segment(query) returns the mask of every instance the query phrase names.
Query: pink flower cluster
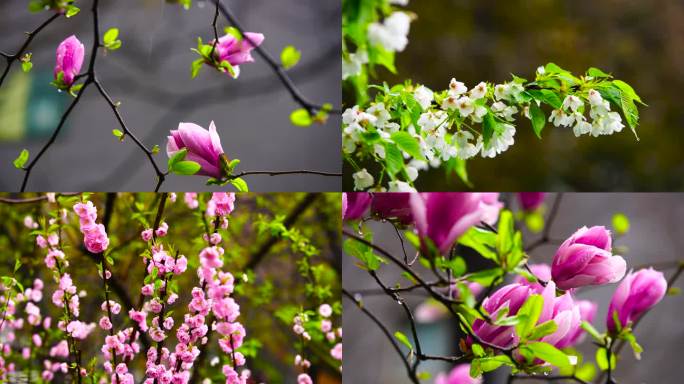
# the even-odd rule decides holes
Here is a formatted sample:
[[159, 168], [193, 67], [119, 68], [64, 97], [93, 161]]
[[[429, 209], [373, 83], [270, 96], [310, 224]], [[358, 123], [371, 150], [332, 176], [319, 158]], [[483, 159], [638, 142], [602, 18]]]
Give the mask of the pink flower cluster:
[[85, 246], [88, 251], [95, 254], [104, 252], [108, 248], [109, 242], [104, 225], [96, 223], [97, 215], [97, 209], [91, 201], [76, 203], [73, 208], [75, 213], [79, 216], [80, 224], [80, 229], [84, 237]]

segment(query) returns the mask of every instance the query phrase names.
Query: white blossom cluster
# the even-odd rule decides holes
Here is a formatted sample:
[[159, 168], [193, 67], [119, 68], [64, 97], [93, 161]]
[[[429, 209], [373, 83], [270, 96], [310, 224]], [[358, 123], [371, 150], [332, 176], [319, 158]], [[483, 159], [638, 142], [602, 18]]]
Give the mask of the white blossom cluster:
[[598, 91], [592, 89], [587, 92], [587, 97], [590, 108], [589, 112], [592, 122], [588, 121], [584, 114], [584, 102], [578, 97], [574, 95], [568, 95], [564, 100], [561, 108], [552, 111], [548, 121], [553, 123], [557, 127], [561, 126], [566, 127], [573, 126], [573, 132], [577, 138], [584, 134], [590, 134], [595, 137], [602, 135], [608, 135], [621, 131], [624, 127], [620, 114], [616, 112], [612, 112], [608, 101], [604, 99]]
[[[403, 156], [409, 162], [404, 167], [410, 183], [416, 179], [419, 171], [432, 167], [436, 168], [453, 158], [465, 160], [477, 155], [487, 158], [494, 158], [514, 144], [515, 126], [515, 115], [519, 113], [530, 119], [529, 102], [521, 101], [521, 94], [526, 90], [521, 83], [514, 82], [492, 85], [481, 82], [471, 89], [455, 79], [451, 79], [448, 89], [436, 98], [433, 91], [422, 85], [413, 89], [413, 98], [423, 109], [416, 126], [410, 125], [405, 129], [419, 144], [421, 152], [427, 161], [413, 158], [404, 151]], [[566, 95], [561, 108], [553, 110], [548, 120], [556, 126], [573, 127], [574, 135], [590, 134], [594, 136], [610, 134], [621, 131], [624, 126], [620, 115], [610, 110], [609, 102], [603, 99], [598, 91], [591, 89], [586, 92], [591, 122], [585, 115], [585, 102], [577, 95]], [[384, 103], [376, 102], [364, 111], [357, 106], [347, 109], [343, 114], [343, 152], [351, 155], [363, 141], [363, 134], [371, 130], [377, 131], [383, 141], [390, 142], [392, 133], [400, 129], [399, 124], [392, 121]], [[489, 112], [496, 120], [496, 128], [486, 146], [481, 132], [474, 129], [472, 125], [482, 123]], [[364, 169], [354, 174], [355, 190], [366, 190], [374, 185], [374, 177]], [[389, 191], [401, 191], [412, 189], [409, 183], [393, 181], [389, 183]], [[385, 146], [375, 143], [372, 149], [376, 158], [385, 159]], [[530, 102], [540, 104], [535, 99]]]
[[[381, 22], [374, 22], [368, 25], [367, 34], [368, 42], [372, 45], [380, 46], [385, 50], [389, 52], [400, 52], [404, 50], [408, 43], [408, 35], [410, 28], [411, 17], [407, 13], [400, 11], [395, 11], [387, 17]], [[343, 56], [342, 63], [342, 80], [358, 75], [362, 72], [363, 66], [369, 62], [368, 53], [363, 46], [353, 53]], [[389, 4], [401, 6], [407, 6], [410, 0], [390, 0]]]

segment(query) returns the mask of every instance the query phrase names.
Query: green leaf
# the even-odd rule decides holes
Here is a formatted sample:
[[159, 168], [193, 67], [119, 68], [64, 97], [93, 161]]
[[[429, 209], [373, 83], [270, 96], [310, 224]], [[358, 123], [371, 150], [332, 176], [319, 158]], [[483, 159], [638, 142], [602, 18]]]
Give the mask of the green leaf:
[[23, 169], [24, 165], [25, 165], [29, 158], [29, 151], [25, 149], [23, 149], [20, 153], [18, 157], [13, 161], [15, 168], [19, 169]]
[[80, 12], [80, 8], [77, 8], [79, 7], [73, 5], [69, 5], [66, 9], [66, 14], [64, 15], [68, 18], [72, 17], [79, 13]]
[[387, 170], [388, 174], [393, 178], [400, 172], [404, 169], [405, 166], [403, 157], [398, 147], [394, 143], [384, 142], [385, 154], [385, 163]]
[[544, 113], [542, 109], [533, 101], [530, 105], [529, 111], [533, 129], [537, 137], [541, 139], [541, 133], [544, 127], [546, 122], [546, 118]]
[[28, 61], [23, 61], [22, 64], [22, 68], [23, 72], [27, 73], [31, 70], [33, 66], [32, 62]]
[[422, 372], [418, 372], [416, 376], [419, 380], [428, 380], [432, 377], [431, 376], [430, 372], [424, 371]]
[[575, 376], [587, 382], [591, 382], [594, 378], [596, 374], [596, 368], [592, 363], [588, 363], [578, 367], [578, 368], [575, 373]]
[[594, 328], [592, 324], [586, 321], [582, 321], [581, 325], [582, 329], [583, 329], [598, 342], [603, 342], [603, 336]]
[[241, 178], [235, 178], [230, 180], [230, 183], [235, 187], [238, 192], [248, 192], [249, 190], [247, 183]]
[[497, 279], [502, 276], [503, 272], [502, 268], [493, 268], [491, 269], [487, 269], [475, 272], [469, 275], [468, 276], [467, 280], [472, 282], [476, 282], [481, 284], [485, 286], [489, 286]]
[[394, 334], [395, 338], [401, 343], [409, 349], [409, 351], [413, 351], [413, 347], [406, 335], [399, 331], [396, 331]]
[[15, 261], [14, 272], [16, 273], [20, 268], [22, 264], [20, 259], [18, 257]]
[[524, 218], [525, 224], [530, 232], [535, 233], [540, 233], [543, 229], [545, 224], [544, 217], [540, 211], [541, 210], [536, 210], [532, 212], [524, 212]]
[[587, 70], [586, 75], [595, 78], [608, 78], [612, 77], [610, 74], [606, 73], [599, 69], [598, 68], [591, 67]]
[[471, 227], [466, 233], [459, 238], [458, 243], [465, 246], [473, 249], [479, 253], [483, 257], [497, 262], [497, 255], [495, 251], [497, 235], [490, 231], [474, 227]]
[[480, 344], [474, 343], [471, 347], [473, 354], [478, 357], [481, 357], [485, 355], [485, 352], [483, 348]]
[[542, 338], [547, 335], [554, 333], [557, 329], [557, 323], [553, 320], [549, 320], [537, 326], [532, 330], [528, 336], [528, 340], [537, 340]]
[[201, 168], [200, 164], [196, 162], [192, 161], [180, 161], [175, 163], [172, 169], [172, 173], [173, 172], [180, 175], [193, 175], [198, 172]]
[[204, 58], [200, 58], [195, 60], [191, 63], [191, 78], [195, 78], [198, 74], [204, 62]]
[[121, 130], [117, 129], [113, 129], [112, 132], [112, 134], [120, 140], [122, 140], [124, 135], [124, 134]]
[[613, 84], [622, 91], [622, 93], [629, 97], [631, 99], [643, 104], [642, 100], [641, 99], [637, 94], [633, 88], [627, 83], [623, 81], [619, 80], [613, 80], [612, 83]]
[[630, 223], [628, 217], [622, 213], [615, 213], [612, 218], [612, 226], [616, 234], [620, 235], [624, 235], [628, 232], [630, 227]]
[[179, 162], [184, 160], [186, 156], [188, 151], [187, 148], [183, 148], [178, 151], [169, 158], [168, 163], [168, 169], [171, 170], [173, 169], [175, 164]]
[[419, 160], [426, 161], [426, 160], [420, 149], [420, 145], [417, 139], [412, 136], [408, 133], [403, 131], [396, 131], [391, 136], [392, 141], [402, 150], [409, 154], [412, 157]]
[[624, 337], [629, 343], [634, 353], [636, 359], [640, 361], [641, 355], [643, 351], [643, 347], [637, 342], [636, 338], [632, 332], [630, 331], [624, 335]]
[[289, 45], [282, 49], [280, 56], [282, 65], [286, 70], [296, 65], [299, 61], [301, 57], [301, 51], [297, 50], [294, 46]]
[[534, 356], [551, 364], [558, 367], [562, 367], [570, 365], [570, 361], [567, 355], [563, 352], [552, 345], [547, 343], [541, 342], [531, 342], [525, 345], [525, 347], [531, 350]]
[[290, 114], [290, 120], [293, 125], [303, 127], [312, 125], [313, 120], [310, 114], [307, 110], [303, 108], [299, 108], [294, 111]]
[[159, 145], [156, 145], [156, 144], [152, 147], [151, 151], [153, 155], [155, 155], [159, 153], [160, 149]]
[[[597, 349], [595, 357], [598, 366], [600, 370], [605, 371], [608, 369], [608, 364], [607, 353], [605, 348], [602, 347]], [[615, 354], [611, 353], [610, 366], [611, 364], [611, 370], [614, 370], [616, 366], [616, 358]]]
[[543, 296], [536, 294], [529, 296], [517, 313], [518, 316], [524, 316], [524, 319], [519, 322], [516, 326], [516, 333], [523, 339], [527, 338], [534, 328], [541, 314], [544, 303]]
[[500, 215], [499, 220], [497, 231], [498, 233], [496, 239], [496, 248], [500, 256], [508, 253], [511, 249], [513, 245], [514, 223], [512, 212], [507, 210], [503, 210]]
[[42, 1], [40, 0], [33, 0], [29, 3], [28, 8], [28, 10], [33, 13], [40, 12], [44, 10], [45, 9]]
[[[378, 269], [383, 260], [373, 252], [373, 249], [369, 246], [355, 239], [347, 239], [343, 244], [343, 251], [349, 255], [356, 258], [363, 263], [365, 268], [372, 271]], [[370, 241], [372, 239], [368, 238], [366, 239]]]
[[225, 28], [224, 29], [225, 34], [229, 34], [233, 36], [239, 41], [243, 39], [243, 37], [240, 31], [236, 28], [232, 26], [229, 26]]
[[103, 36], [103, 44], [107, 46], [113, 43], [117, 40], [119, 33], [119, 29], [117, 28], [111, 28], [107, 30]]
[[490, 111], [484, 116], [483, 123], [483, 128], [482, 135], [484, 144], [486, 147], [489, 143], [495, 132], [499, 130], [498, 125], [500, 124], [496, 120], [494, 116]]

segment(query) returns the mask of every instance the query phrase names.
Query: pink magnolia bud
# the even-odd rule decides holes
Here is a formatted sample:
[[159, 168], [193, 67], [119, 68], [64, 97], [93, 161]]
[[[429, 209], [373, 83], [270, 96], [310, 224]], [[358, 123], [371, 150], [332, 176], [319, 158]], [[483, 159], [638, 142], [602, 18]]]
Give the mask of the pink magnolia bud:
[[[520, 284], [510, 284], [500, 288], [490, 296], [484, 299], [483, 306], [492, 318], [496, 318], [498, 313], [506, 307], [508, 310], [508, 316], [514, 316], [518, 311], [530, 295], [534, 293], [531, 288]], [[476, 319], [472, 327], [475, 334], [484, 341], [502, 348], [508, 348], [517, 344], [519, 339], [514, 326], [501, 326], [488, 323], [481, 319]]]
[[352, 192], [350, 193], [343, 193], [342, 200], [343, 204], [342, 215], [343, 220], [356, 220], [361, 218], [365, 213], [371, 203], [371, 196], [369, 193], [361, 192]]
[[219, 156], [224, 153], [221, 144], [220, 139], [213, 121], [209, 125], [209, 131], [193, 123], [180, 123], [177, 130], [171, 130], [171, 134], [168, 138], [166, 150], [169, 158], [181, 149], [186, 148], [188, 152], [185, 160], [197, 162], [201, 167], [197, 174], [211, 177], [220, 178], [222, 174]]
[[80, 72], [84, 59], [85, 48], [83, 44], [73, 35], [61, 42], [56, 50], [56, 64], [54, 70], [54, 75], [57, 80], [59, 72], [63, 73], [63, 83], [68, 86], [73, 84], [75, 76]]
[[528, 211], [533, 211], [537, 209], [543, 203], [546, 194], [542, 192], [521, 192], [516, 194], [519, 202], [519, 203], [523, 210]]
[[383, 219], [398, 219], [401, 223], [406, 225], [412, 223], [412, 218], [411, 207], [409, 202], [410, 198], [410, 193], [374, 193], [371, 206], [371, 212]]
[[241, 40], [231, 34], [227, 34], [219, 38], [218, 43], [215, 50], [215, 54], [219, 62], [228, 61], [233, 66], [236, 71], [236, 78], [239, 73], [239, 68], [235, 68], [242, 64], [255, 61], [254, 60], [250, 53], [254, 48], [262, 44], [264, 39], [264, 35], [260, 33], [245, 32]]
[[435, 384], [482, 384], [482, 378], [472, 378], [470, 375], [470, 364], [461, 364], [454, 367], [448, 374], [442, 373], [438, 374], [435, 379]]
[[456, 240], [471, 227], [482, 220], [483, 213], [480, 207], [481, 195], [477, 193], [417, 193], [410, 196], [410, 201], [413, 217], [418, 234], [424, 240], [430, 240], [444, 255], [448, 252]]
[[565, 290], [590, 285], [599, 285], [617, 282], [624, 276], [626, 269], [626, 261], [620, 256], [611, 254], [611, 240], [610, 233], [604, 226], [595, 226], [590, 228], [582, 227], [569, 238], [562, 243], [554, 257], [552, 265], [552, 277], [559, 288]]
[[556, 331], [543, 337], [540, 341], [551, 344], [559, 348], [563, 348], [569, 346], [576, 334], [581, 331], [581, 317], [580, 308], [575, 302], [570, 292], [566, 292], [563, 296], [556, 297], [556, 289], [554, 281], [549, 281], [541, 294], [544, 301], [542, 311], [538, 320], [537, 324], [541, 324], [547, 321], [552, 320], [556, 323], [557, 327]]
[[[592, 322], [596, 314], [598, 306], [597, 304], [588, 300], [580, 300], [575, 302], [579, 308], [580, 316], [581, 321]], [[581, 327], [578, 327], [574, 333], [570, 333], [563, 341], [561, 345], [562, 347], [575, 345], [580, 342], [581, 342], [585, 333]]]
[[609, 331], [614, 332], [617, 328], [614, 319], [614, 313], [617, 312], [617, 316], [621, 326], [623, 327], [638, 320], [643, 314], [657, 304], [665, 295], [667, 288], [667, 282], [662, 273], [651, 268], [640, 270], [634, 273], [630, 272], [620, 284], [616, 290], [611, 300], [608, 311], [607, 318], [607, 327]]

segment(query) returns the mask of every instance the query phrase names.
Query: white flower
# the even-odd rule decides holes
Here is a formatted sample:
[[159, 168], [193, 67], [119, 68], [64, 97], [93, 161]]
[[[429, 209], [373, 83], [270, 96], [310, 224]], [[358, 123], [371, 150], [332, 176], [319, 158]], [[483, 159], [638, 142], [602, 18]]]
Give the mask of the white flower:
[[474, 122], [478, 123], [482, 122], [483, 117], [487, 114], [487, 110], [484, 106], [480, 105], [476, 105], [474, 111], [474, 112], [471, 116], [471, 120]]
[[429, 111], [421, 114], [418, 120], [418, 124], [421, 128], [422, 131], [434, 131], [437, 127], [442, 127], [447, 117], [446, 113], [443, 111]]
[[355, 190], [364, 190], [372, 186], [374, 182], [373, 177], [365, 168], [353, 174], [354, 186]]
[[408, 183], [400, 181], [391, 181], [388, 183], [389, 187], [389, 192], [416, 192], [416, 190], [412, 187]]
[[594, 89], [590, 89], [588, 92], [588, 99], [591, 106], [599, 106], [603, 104], [603, 99], [600, 93]]
[[[514, 144], [514, 136], [516, 131], [514, 126], [510, 124], [503, 124], [503, 130], [499, 132], [494, 132], [493, 136], [490, 140], [487, 146], [482, 145], [482, 156], [487, 157], [494, 158], [496, 155], [505, 151], [512, 145]], [[481, 136], [478, 140], [478, 144], [481, 140]]]
[[476, 155], [481, 149], [482, 142], [480, 140], [474, 144], [469, 141], [475, 138], [470, 132], [464, 131], [459, 131], [454, 136], [454, 143], [457, 149], [456, 155], [459, 159], [464, 160], [468, 159]]
[[491, 105], [491, 109], [494, 113], [503, 118], [509, 121], [514, 121], [513, 115], [518, 112], [517, 107], [513, 106], [509, 106], [499, 100]]
[[536, 71], [538, 75], [542, 75], [545, 74], [545, 70], [544, 66], [539, 66]]
[[390, 0], [389, 3], [395, 5], [403, 6], [407, 6], [409, 2], [409, 0]]
[[568, 114], [561, 109], [557, 109], [552, 111], [550, 116], [548, 120], [549, 122], [553, 122], [554, 126], [558, 127], [561, 126], [568, 127], [573, 124], [575, 120], [573, 115]]
[[433, 100], [433, 93], [430, 89], [422, 85], [415, 89], [414, 94], [414, 98], [421, 106], [422, 110], [427, 110], [431, 104]]
[[496, 85], [494, 89], [494, 95], [497, 100], [505, 100], [512, 101], [516, 100], [519, 95], [524, 91], [524, 87], [517, 83], [506, 83]]
[[456, 108], [457, 106], [457, 96], [449, 95], [443, 99], [442, 102], [442, 109], [448, 110], [452, 110]]
[[346, 109], [342, 115], [342, 119], [344, 124], [348, 125], [359, 124], [364, 124], [366, 123], [375, 124], [377, 119], [374, 115], [361, 111], [358, 105], [355, 105], [354, 107]]
[[377, 128], [384, 128], [391, 118], [391, 116], [385, 108], [385, 104], [381, 102], [376, 104], [375, 104], [370, 107], [366, 110], [367, 113], [372, 115], [376, 117], [374, 124]]
[[465, 93], [468, 89], [467, 88], [464, 84], [463, 82], [456, 81], [456, 79], [452, 78], [449, 85], [449, 94], [454, 96], [458, 96]]
[[343, 149], [344, 153], [349, 154], [355, 152], [356, 148], [356, 140], [355, 140], [350, 136], [352, 135], [343, 135], [342, 139]]
[[583, 103], [579, 97], [572, 95], [567, 95], [562, 104], [562, 108], [566, 110], [570, 109], [574, 112], [577, 112], [579, 108], [583, 105]]
[[578, 120], [573, 128], [573, 132], [576, 137], [578, 137], [584, 134], [589, 134], [592, 130], [592, 124], [586, 121], [580, 121]]
[[383, 159], [385, 159], [385, 147], [382, 145], [378, 144], [374, 144], [374, 153], [379, 157]]
[[364, 49], [355, 53], [348, 54], [348, 58], [343, 57], [342, 64], [342, 79], [344, 80], [350, 77], [355, 76], [360, 74], [362, 69], [363, 64], [368, 63], [368, 54]]
[[405, 170], [408, 177], [411, 182], [415, 181], [417, 179], [418, 175], [418, 170], [415, 168], [411, 166], [406, 166]]
[[395, 12], [386, 18], [382, 24], [376, 22], [369, 25], [368, 30], [368, 38], [371, 44], [383, 46], [387, 51], [394, 52], [399, 52], [403, 51], [408, 43], [408, 36], [411, 21], [409, 15], [403, 12]]
[[456, 106], [459, 111], [460, 115], [465, 118], [469, 115], [474, 111], [474, 107], [473, 102], [470, 98], [466, 96], [462, 96], [458, 100], [457, 99]]
[[484, 97], [486, 95], [487, 91], [487, 85], [485, 82], [481, 82], [475, 86], [469, 93], [469, 96], [474, 100], [480, 99]]

